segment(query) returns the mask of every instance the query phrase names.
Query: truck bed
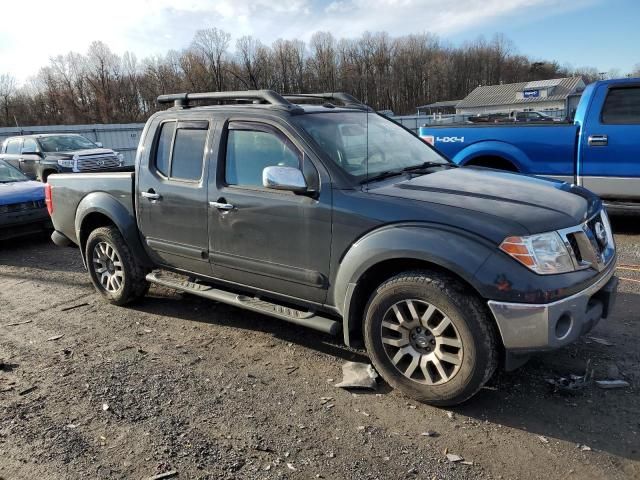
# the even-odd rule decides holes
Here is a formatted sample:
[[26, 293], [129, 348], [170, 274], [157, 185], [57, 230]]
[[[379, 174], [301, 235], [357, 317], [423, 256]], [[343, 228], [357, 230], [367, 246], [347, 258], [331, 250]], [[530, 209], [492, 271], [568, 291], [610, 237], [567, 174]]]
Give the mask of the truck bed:
[[509, 159], [520, 171], [538, 175], [561, 176], [573, 176], [575, 169], [575, 149], [578, 126], [568, 123], [558, 123], [556, 124], [472, 124], [420, 127], [420, 136], [458, 164], [465, 164], [475, 159], [494, 156]]
[[94, 209], [98, 210], [101, 206], [97, 199], [107, 196], [120, 203], [131, 216], [135, 216], [134, 198], [135, 172], [129, 171], [125, 172], [93, 173], [54, 174], [48, 178], [48, 182], [51, 186], [54, 209], [52, 213], [52, 219], [55, 225], [62, 227], [61, 233], [75, 243], [79, 243], [76, 232], [78, 227], [75, 223], [76, 213], [82, 201], [82, 209]]

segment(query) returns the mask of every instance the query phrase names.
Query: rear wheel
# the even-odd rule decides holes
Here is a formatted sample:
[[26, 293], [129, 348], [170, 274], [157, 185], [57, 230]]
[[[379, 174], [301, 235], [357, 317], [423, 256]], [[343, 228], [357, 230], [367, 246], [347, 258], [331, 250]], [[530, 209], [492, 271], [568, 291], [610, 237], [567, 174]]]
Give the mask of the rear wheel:
[[148, 290], [149, 284], [145, 278], [147, 271], [138, 263], [126, 244], [119, 230], [114, 226], [96, 228], [88, 237], [85, 250], [85, 257], [92, 282], [97, 290], [108, 302], [119, 305], [123, 305], [144, 296]]
[[495, 329], [487, 317], [486, 309], [480, 300], [452, 278], [433, 272], [419, 271], [400, 274], [383, 283], [372, 295], [366, 310], [364, 333], [366, 348], [376, 369], [391, 386], [420, 401], [441, 406], [459, 404], [474, 395], [491, 377], [497, 365], [498, 350]]

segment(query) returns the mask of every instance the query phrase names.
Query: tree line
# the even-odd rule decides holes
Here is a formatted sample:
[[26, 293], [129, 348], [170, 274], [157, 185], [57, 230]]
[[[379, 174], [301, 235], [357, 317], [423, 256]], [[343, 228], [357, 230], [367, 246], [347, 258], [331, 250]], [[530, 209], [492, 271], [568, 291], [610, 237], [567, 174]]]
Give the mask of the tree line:
[[580, 74], [587, 83], [600, 77], [594, 67], [575, 70], [551, 61], [535, 61], [516, 52], [512, 42], [499, 33], [490, 40], [482, 38], [455, 47], [428, 33], [393, 37], [386, 33], [366, 33], [355, 39], [338, 39], [328, 32], [316, 32], [309, 41], [279, 39], [268, 46], [253, 36], [244, 36], [233, 42], [229, 33], [217, 28], [198, 30], [190, 45], [182, 50], [140, 60], [131, 51], [118, 56], [103, 42], [92, 42], [86, 54], [73, 52], [55, 57], [23, 86], [19, 87], [11, 73], [0, 74], [0, 126], [142, 122], [160, 107], [156, 103], [157, 95], [169, 93], [258, 89], [270, 89], [283, 93], [297, 93], [342, 91], [350, 93], [378, 110], [390, 110], [398, 114], [413, 114], [417, 106], [437, 101], [462, 99], [477, 86], [547, 79]]

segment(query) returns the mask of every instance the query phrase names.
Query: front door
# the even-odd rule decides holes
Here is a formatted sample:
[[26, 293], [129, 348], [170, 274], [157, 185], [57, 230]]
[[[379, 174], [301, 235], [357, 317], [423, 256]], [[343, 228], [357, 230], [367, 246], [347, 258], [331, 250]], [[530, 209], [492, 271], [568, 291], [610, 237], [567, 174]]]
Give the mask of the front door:
[[39, 149], [36, 141], [31, 138], [25, 138], [21, 149], [21, 153], [19, 157], [19, 163], [24, 174], [33, 179], [37, 178], [37, 167], [41, 158], [39, 153]]
[[600, 112], [596, 107], [590, 112], [581, 136], [581, 163], [579, 167], [579, 180], [583, 186], [590, 189], [604, 198], [627, 199], [637, 199], [640, 188], [640, 119], [640, 83], [621, 86], [600, 85], [595, 93], [592, 105], [604, 105]]
[[207, 202], [208, 149], [214, 130], [214, 123], [210, 119], [181, 117], [170, 119], [157, 120], [155, 125], [150, 125], [150, 131], [155, 131], [156, 135], [145, 143], [145, 151], [149, 151], [146, 168], [138, 168], [137, 204], [140, 228], [149, 252], [159, 264], [184, 270], [210, 275], [208, 255]]
[[[210, 210], [210, 231], [214, 233], [210, 245], [216, 276], [225, 280], [273, 292], [291, 298], [299, 298], [319, 303], [324, 302], [327, 293], [330, 263], [331, 237], [331, 190], [326, 173], [318, 162], [313, 162], [293, 133], [273, 124], [254, 122], [232, 121], [222, 133], [217, 178], [212, 181], [209, 192]], [[263, 169], [269, 166], [288, 166], [302, 169], [309, 185], [315, 183], [314, 192], [302, 194], [265, 188], [262, 181]], [[322, 178], [328, 180], [322, 188]]]

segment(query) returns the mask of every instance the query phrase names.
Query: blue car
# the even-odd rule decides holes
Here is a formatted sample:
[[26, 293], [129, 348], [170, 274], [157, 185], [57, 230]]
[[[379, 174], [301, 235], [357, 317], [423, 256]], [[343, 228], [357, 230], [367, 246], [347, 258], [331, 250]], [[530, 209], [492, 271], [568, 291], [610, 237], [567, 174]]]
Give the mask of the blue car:
[[52, 226], [45, 202], [45, 187], [42, 183], [30, 180], [18, 170], [4, 161], [0, 159], [0, 240], [26, 235], [34, 234], [50, 230]]

